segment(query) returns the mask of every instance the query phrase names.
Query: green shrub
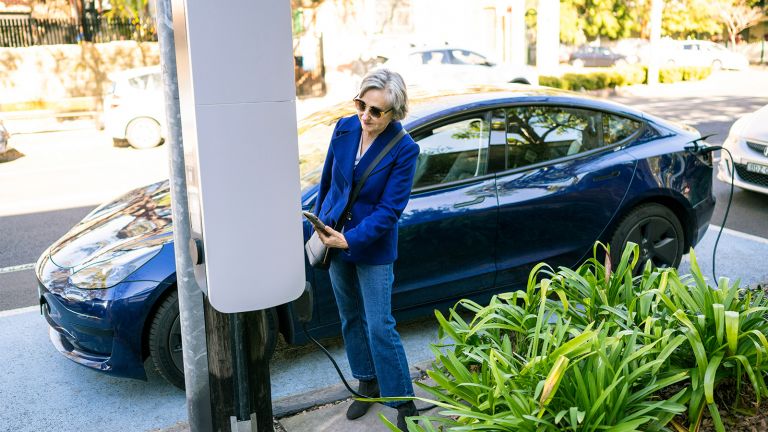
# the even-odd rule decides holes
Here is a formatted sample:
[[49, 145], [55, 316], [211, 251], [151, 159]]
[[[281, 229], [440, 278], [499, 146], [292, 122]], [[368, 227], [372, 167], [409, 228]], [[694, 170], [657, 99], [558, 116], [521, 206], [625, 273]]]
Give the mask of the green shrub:
[[[717, 431], [724, 430], [713, 394], [721, 383], [729, 381], [752, 386], [757, 402], [768, 394], [765, 378], [768, 349], [766, 313], [768, 302], [762, 292], [750, 292], [722, 277], [717, 288], [707, 286], [691, 250], [691, 276], [680, 277], [675, 269], [654, 269], [649, 262], [638, 277], [639, 246], [629, 243], [615, 268], [597, 243], [592, 257], [576, 269], [561, 268], [556, 271], [544, 264], [537, 265], [530, 274], [526, 290], [494, 296], [487, 307], [464, 299], [445, 316], [437, 312], [441, 344], [432, 347], [436, 359], [428, 375], [436, 382], [434, 386], [421, 385], [442, 409], [437, 417], [421, 416], [421, 424], [410, 423], [409, 431], [433, 431], [438, 424], [445, 430], [547, 431], [578, 430], [665, 431], [676, 415], [686, 411], [690, 430], [697, 429], [705, 408], [709, 409]], [[468, 321], [458, 312], [462, 310], [472, 315]], [[606, 256], [605, 263], [598, 256]]]
[[[609, 68], [604, 71], [579, 73], [573, 72], [565, 73], [562, 77], [552, 76], [539, 76], [539, 85], [567, 90], [582, 91], [596, 90], [626, 85], [642, 84], [647, 83], [648, 70], [646, 66], [636, 65], [631, 65], [614, 68]], [[665, 67], [659, 69], [659, 83], [671, 83], [683, 81], [700, 80], [707, 78], [711, 73], [711, 67]]]

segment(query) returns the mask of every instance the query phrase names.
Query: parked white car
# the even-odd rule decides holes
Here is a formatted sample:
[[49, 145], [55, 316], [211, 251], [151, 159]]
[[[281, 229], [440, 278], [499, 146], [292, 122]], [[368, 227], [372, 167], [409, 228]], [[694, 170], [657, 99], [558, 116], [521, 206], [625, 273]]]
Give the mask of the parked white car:
[[748, 59], [744, 55], [732, 51], [721, 45], [709, 41], [693, 40], [675, 41], [677, 40], [666, 40], [661, 42], [661, 65], [674, 66], [694, 66], [711, 67], [715, 70], [726, 69], [742, 70], [749, 67]]
[[154, 66], [127, 70], [111, 74], [112, 85], [109, 93], [105, 96], [103, 118], [104, 128], [113, 139], [116, 146], [123, 146], [126, 141], [131, 146], [138, 149], [151, 148], [161, 144], [166, 136], [165, 116], [162, 81], [160, 67]]
[[0, 122], [0, 153], [2, 153], [6, 151], [8, 142], [10, 135], [4, 125], [1, 119]]
[[448, 46], [414, 49], [402, 55], [388, 59], [383, 66], [400, 73], [408, 86], [427, 88], [450, 87], [460, 85], [516, 83], [538, 85], [538, 76], [535, 69], [524, 65], [496, 64], [477, 52], [461, 48]]
[[720, 162], [718, 166], [718, 179], [730, 185], [732, 173], [732, 167], [735, 166], [734, 185], [741, 188], [768, 194], [768, 104], [757, 111], [742, 117], [733, 124], [723, 146], [729, 150], [733, 156], [733, 163], [726, 152], [722, 152]]

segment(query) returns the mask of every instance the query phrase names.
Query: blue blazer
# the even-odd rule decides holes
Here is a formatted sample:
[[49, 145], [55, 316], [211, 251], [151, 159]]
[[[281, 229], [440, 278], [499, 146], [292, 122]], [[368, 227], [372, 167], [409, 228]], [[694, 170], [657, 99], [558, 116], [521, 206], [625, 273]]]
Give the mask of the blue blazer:
[[[341, 253], [343, 259], [350, 262], [375, 265], [393, 263], [397, 257], [398, 221], [409, 200], [419, 147], [407, 133], [379, 163], [370, 174], [351, 209], [351, 219], [345, 221], [342, 230], [350, 248]], [[334, 130], [324, 165], [315, 207], [318, 217], [327, 225], [334, 226], [343, 217], [342, 212], [346, 206], [353, 187], [360, 179], [372, 161], [402, 128], [400, 122], [394, 121], [377, 137], [355, 167], [354, 162], [358, 151], [362, 130], [359, 119], [356, 115], [340, 119]]]

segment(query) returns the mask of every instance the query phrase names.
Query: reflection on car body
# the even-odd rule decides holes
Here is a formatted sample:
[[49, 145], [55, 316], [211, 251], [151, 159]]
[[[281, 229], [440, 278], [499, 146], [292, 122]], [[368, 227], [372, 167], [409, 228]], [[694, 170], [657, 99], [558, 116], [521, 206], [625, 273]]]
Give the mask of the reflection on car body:
[[[486, 302], [495, 293], [523, 288], [532, 267], [543, 260], [554, 266], [574, 266], [591, 253], [595, 240], [607, 242], [615, 253], [629, 240], [642, 244], [642, 259], [659, 266], [677, 266], [684, 251], [697, 243], [707, 229], [714, 205], [711, 165], [684, 150], [684, 145], [701, 136], [695, 131], [618, 105], [544, 88], [511, 86], [471, 88], [438, 94], [412, 92], [410, 116], [402, 122], [421, 147], [410, 201], [400, 220], [399, 258], [395, 265], [393, 309], [398, 319], [432, 315], [434, 309], [448, 307], [461, 297]], [[115, 375], [144, 378], [144, 359], [149, 355], [161, 374], [176, 385], [183, 385], [174, 252], [167, 181], [138, 189], [96, 209], [40, 257], [36, 267], [41, 299], [56, 348], [73, 361]], [[312, 115], [299, 124], [302, 159], [302, 208], [312, 209], [320, 171], [334, 121], [353, 112], [349, 103]], [[338, 316], [327, 273], [306, 266], [306, 275], [315, 292], [314, 317], [309, 330], [318, 337], [339, 334]], [[270, 310], [270, 317], [289, 343], [304, 342], [290, 305]], [[312, 229], [306, 221], [303, 234], [308, 238]]]

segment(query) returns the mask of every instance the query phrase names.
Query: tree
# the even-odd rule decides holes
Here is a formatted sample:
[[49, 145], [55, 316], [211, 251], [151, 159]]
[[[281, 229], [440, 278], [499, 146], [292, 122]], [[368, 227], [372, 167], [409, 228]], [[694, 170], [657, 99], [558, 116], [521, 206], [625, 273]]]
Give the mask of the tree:
[[712, 2], [709, 0], [667, 0], [663, 11], [662, 26], [662, 34], [678, 38], [686, 38], [692, 36], [699, 39], [722, 34], [722, 27], [713, 14]]
[[151, 17], [150, 4], [149, 0], [110, 0], [111, 10], [105, 13], [108, 17], [115, 17], [135, 19], [137, 20]]
[[757, 7], [751, 7], [743, 0], [718, 0], [713, 6], [715, 16], [724, 23], [727, 28], [732, 48], [736, 44], [736, 35], [742, 31], [758, 23], [766, 18], [764, 11]]
[[627, 37], [639, 30], [638, 19], [640, 9], [638, 6], [643, 0], [628, 1], [624, 0], [562, 0], [561, 5], [560, 23], [561, 31], [561, 40], [566, 43], [581, 44], [587, 40], [602, 37], [617, 39]]

